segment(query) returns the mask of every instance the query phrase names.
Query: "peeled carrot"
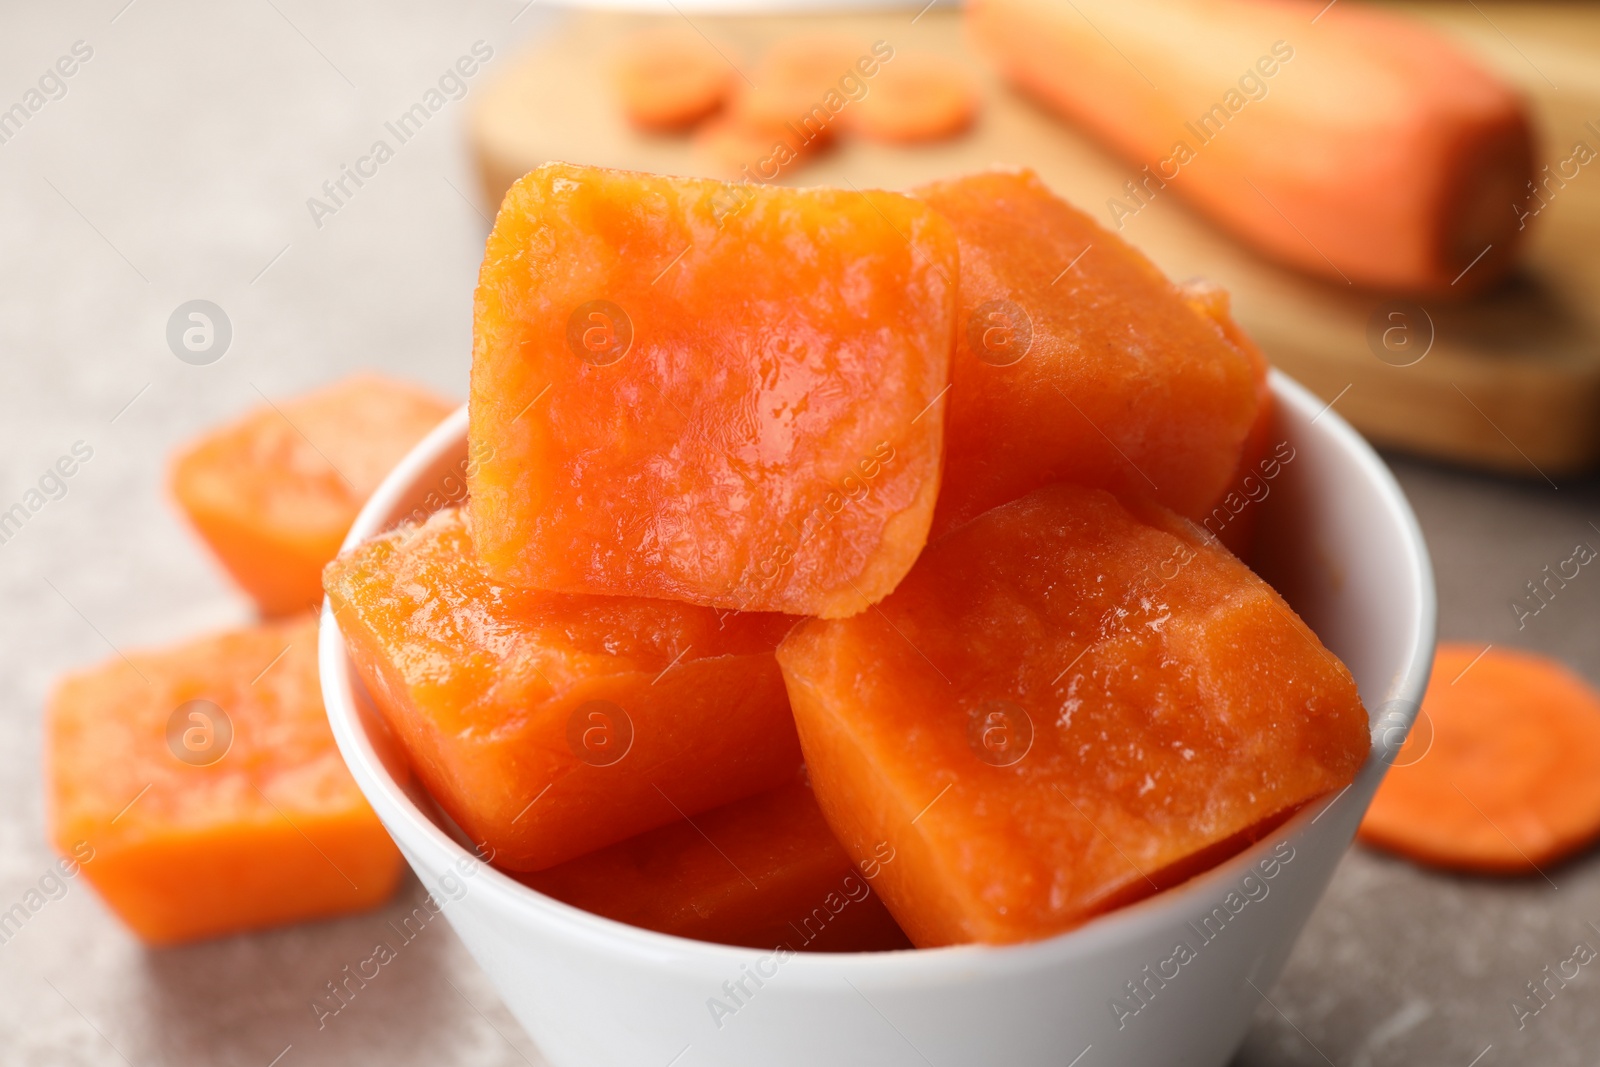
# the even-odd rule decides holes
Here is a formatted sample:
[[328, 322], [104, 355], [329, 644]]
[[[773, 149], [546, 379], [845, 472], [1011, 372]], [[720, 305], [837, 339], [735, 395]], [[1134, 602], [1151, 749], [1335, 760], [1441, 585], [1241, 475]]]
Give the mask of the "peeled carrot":
[[726, 102], [736, 71], [712, 43], [688, 26], [654, 28], [641, 32], [624, 42], [611, 70], [613, 86], [626, 117], [635, 126], [645, 130], [668, 131], [687, 129], [716, 111]]
[[916, 142], [936, 140], [957, 134], [968, 127], [979, 109], [979, 94], [974, 78], [961, 64], [946, 57], [927, 53], [900, 52], [869, 85], [866, 95], [841, 112], [841, 118], [851, 132], [868, 139], [887, 142]]
[[1008, 78], [1142, 167], [1106, 205], [1107, 221], [1119, 229], [1156, 198], [1181, 194], [1244, 242], [1270, 257], [1341, 283], [1445, 294], [1482, 290], [1510, 267], [1520, 232], [1517, 207], [1532, 176], [1531, 122], [1520, 96], [1428, 27], [1349, 1], [1324, 8], [1288, 0], [1159, 0], [1135, 5], [1096, 0], [1064, 5], [1048, 0], [974, 0], [968, 7], [973, 32]]
[[1559, 662], [1525, 652], [1449, 644], [1438, 647], [1430, 686], [1418, 720], [1376, 794], [1358, 832], [1362, 840], [1429, 865], [1487, 873], [1530, 873], [1565, 857], [1600, 837], [1600, 694]]

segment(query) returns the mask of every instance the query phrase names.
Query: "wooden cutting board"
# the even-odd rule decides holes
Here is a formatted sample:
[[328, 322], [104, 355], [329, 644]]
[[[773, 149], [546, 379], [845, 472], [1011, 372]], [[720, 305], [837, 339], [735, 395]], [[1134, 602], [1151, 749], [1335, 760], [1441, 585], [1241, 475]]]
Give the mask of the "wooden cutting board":
[[[1600, 164], [1584, 166], [1538, 216], [1521, 273], [1499, 291], [1466, 303], [1404, 301], [1306, 278], [1256, 257], [1170, 195], [1157, 197], [1120, 231], [1176, 279], [1206, 276], [1231, 290], [1237, 316], [1277, 365], [1321, 395], [1378, 444], [1552, 482], [1600, 461]], [[745, 70], [766, 45], [788, 35], [823, 30], [870, 43], [949, 54], [969, 64], [984, 86], [985, 110], [970, 134], [922, 147], [893, 147], [853, 141], [785, 174], [784, 183], [901, 188], [998, 164], [1031, 166], [1058, 192], [1110, 226], [1106, 202], [1138, 171], [1002, 84], [966, 46], [959, 14], [935, 7], [916, 17], [916, 10], [821, 16], [686, 16]], [[721, 178], [685, 137], [640, 135], [622, 121], [604, 75], [616, 41], [653, 21], [682, 22], [682, 17], [574, 11], [498, 74], [475, 100], [468, 124], [487, 203], [498, 204], [506, 187], [524, 172], [550, 159]], [[1475, 4], [1412, 4], [1404, 9], [1439, 26], [1529, 94], [1538, 115], [1543, 162], [1567, 159], [1578, 140], [1600, 152], [1600, 7], [1487, 2]]]

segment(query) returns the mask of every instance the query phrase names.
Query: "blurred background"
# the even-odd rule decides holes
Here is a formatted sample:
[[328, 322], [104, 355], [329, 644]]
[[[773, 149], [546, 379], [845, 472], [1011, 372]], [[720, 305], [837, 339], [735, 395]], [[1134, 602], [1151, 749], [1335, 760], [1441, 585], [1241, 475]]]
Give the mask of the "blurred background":
[[[0, 7], [0, 175], [0, 511], [24, 501], [61, 455], [79, 455], [78, 469], [0, 540], [0, 911], [35, 887], [53, 863], [41, 805], [40, 712], [55, 676], [119, 653], [246, 621], [252, 613], [169, 503], [165, 481], [170, 452], [217, 422], [366, 368], [464, 399], [470, 357], [472, 287], [499, 191], [519, 172], [550, 158], [737, 177], [751, 154], [737, 132], [640, 134], [627, 123], [604, 72], [638, 16], [559, 9], [542, 0], [318, 5], [296, 0], [246, 0], [220, 5], [158, 0]], [[1539, 183], [1515, 264], [1492, 252], [1424, 292], [1347, 278], [1316, 248], [1275, 252], [1191, 197], [1172, 195], [1086, 128], [1007, 84], [990, 54], [972, 48], [953, 0], [829, 15], [713, 14], [667, 0], [657, 19], [719, 45], [740, 74], [774, 43], [817, 30], [892, 42], [898, 56], [943, 56], [966, 72], [977, 104], [969, 123], [925, 143], [853, 138], [783, 171], [778, 181], [898, 187], [995, 163], [1036, 166], [1048, 183], [1180, 279], [1205, 275], [1233, 291], [1236, 313], [1277, 365], [1306, 383], [1383, 447], [1419, 515], [1438, 571], [1442, 639], [1546, 652], [1600, 684], [1600, 579], [1587, 567], [1547, 602], [1527, 600], [1530, 582], [1600, 535], [1600, 248], [1600, 14], [1587, 4], [1452, 2], [1385, 5], [1431, 28], [1524, 97], [1532, 119]], [[52, 1064], [541, 1064], [539, 1056], [444, 924], [432, 924], [344, 1011], [320, 1024], [311, 1002], [424, 895], [409, 875], [390, 906], [351, 918], [171, 949], [147, 950], [120, 926], [80, 878], [0, 941], [0, 1060]], [[1541, 877], [1490, 880], [1429, 872], [1357, 846], [1348, 855], [1237, 1059], [1240, 1065], [1590, 1063], [1600, 1042], [1600, 978], [1586, 970], [1523, 1026], [1510, 1004], [1580, 940], [1600, 945], [1600, 858], [1589, 852]], [[1061, 0], [1152, 89], [1196, 77], [1139, 63], [1148, 53]], [[197, 307], [214, 332], [202, 351], [174, 340]], [[1351, 114], [1383, 113], [1404, 85], [1379, 85]], [[1313, 55], [1322, 3], [1304, 9], [1305, 55]], [[1477, 290], [1471, 270], [1503, 273]]]

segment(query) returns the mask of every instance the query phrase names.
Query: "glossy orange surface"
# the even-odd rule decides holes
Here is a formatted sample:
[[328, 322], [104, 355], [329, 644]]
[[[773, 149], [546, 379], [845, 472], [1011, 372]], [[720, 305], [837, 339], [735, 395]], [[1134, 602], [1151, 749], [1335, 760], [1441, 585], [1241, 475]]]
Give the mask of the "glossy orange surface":
[[1151, 498], [1197, 520], [1225, 493], [1259, 409], [1258, 374], [1250, 356], [1226, 340], [1143, 255], [1050, 192], [1031, 171], [994, 171], [921, 187], [915, 192], [952, 222], [960, 242], [961, 274], [956, 349], [947, 404], [946, 464], [933, 535], [1048, 483], [1068, 481]]
[[363, 373], [297, 398], [262, 404], [239, 419], [207, 433], [172, 457], [170, 487], [180, 506], [231, 575], [269, 616], [300, 611], [321, 602], [321, 567], [334, 556], [362, 504], [399, 460], [455, 407], [453, 403], [405, 383]]
[[728, 608], [839, 616], [860, 611], [895, 587], [923, 546], [938, 489], [944, 424], [931, 406], [947, 383], [957, 268], [955, 242], [948, 225], [921, 202], [890, 193], [791, 189], [549, 164], [526, 175], [508, 193], [488, 243], [477, 292], [469, 438], [476, 453], [490, 454], [469, 479], [477, 545], [484, 567], [507, 583], [571, 592], [660, 597]]
[[848, 620], [804, 622], [778, 649], [818, 802], [847, 850], [861, 862], [883, 841], [897, 853], [874, 885], [918, 947], [974, 941], [1013, 942], [1048, 936], [1192, 873], [1197, 855], [1212, 863], [1279, 815], [1350, 782], [1369, 749], [1367, 719], [1349, 673], [1265, 583], [1191, 524], [1156, 506], [1123, 503], [1101, 490], [1057, 484], [995, 509], [929, 547], [910, 575], [878, 609]]
[[62, 855], [74, 857], [109, 907], [145, 941], [164, 944], [337, 915], [378, 905], [390, 895], [401, 873], [401, 856], [356, 786], [336, 749], [319, 692], [315, 620], [309, 617], [224, 633], [158, 651], [136, 652], [63, 679], [51, 697], [46, 718], [47, 801], [50, 838]]
[[808, 785], [797, 783], [706, 812], [544, 871], [520, 876], [523, 882], [545, 894], [603, 916], [664, 933], [727, 944], [798, 951], [871, 951], [911, 947], [862, 872], [857, 870], [828, 827]]
[[1440, 644], [1419, 718], [1375, 795], [1358, 832], [1362, 840], [1434, 866], [1487, 873], [1535, 874], [1600, 838], [1600, 693], [1560, 662], [1527, 652], [1469, 644]]
[[1286, 440], [1272, 440], [1275, 423], [1275, 407], [1268, 378], [1269, 364], [1263, 353], [1232, 316], [1230, 295], [1224, 288], [1205, 281], [1191, 281], [1180, 286], [1180, 291], [1188, 305], [1215, 323], [1227, 342], [1249, 359], [1255, 384], [1256, 414], [1240, 452], [1239, 463], [1225, 490], [1206, 514], [1197, 518], [1202, 527], [1248, 563], [1251, 557], [1262, 502], [1269, 496], [1285, 455], [1294, 453]]
[[367, 542], [328, 565], [325, 581], [353, 662], [430, 793], [481, 849], [509, 870], [537, 870], [788, 781], [801, 759], [773, 647], [794, 620], [775, 615], [744, 615], [667, 601], [559, 594], [502, 586], [478, 567], [463, 512], [452, 508]]

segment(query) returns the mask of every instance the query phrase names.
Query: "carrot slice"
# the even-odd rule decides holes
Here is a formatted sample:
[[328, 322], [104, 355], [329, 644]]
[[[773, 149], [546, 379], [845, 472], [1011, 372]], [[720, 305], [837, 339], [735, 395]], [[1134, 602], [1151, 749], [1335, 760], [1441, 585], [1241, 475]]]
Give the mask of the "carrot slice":
[[731, 89], [734, 69], [711, 42], [688, 27], [662, 27], [640, 32], [623, 43], [612, 69], [613, 87], [627, 119], [638, 128], [653, 131], [686, 130], [722, 107]]
[[1559, 662], [1526, 652], [1446, 644], [1438, 648], [1429, 689], [1418, 721], [1376, 794], [1358, 832], [1363, 841], [1429, 865], [1487, 873], [1530, 873], [1565, 857], [1600, 837], [1600, 694]]
[[773, 46], [756, 67], [751, 85], [738, 95], [733, 111], [749, 125], [773, 131], [788, 131], [805, 144], [832, 138], [837, 115], [849, 105], [848, 89], [853, 86], [858, 58], [871, 59], [871, 50], [853, 42], [850, 38], [832, 35], [808, 35], [784, 40]]
[[840, 113], [848, 130], [862, 137], [885, 142], [905, 143], [938, 140], [960, 133], [970, 125], [978, 110], [980, 97], [974, 78], [961, 63], [938, 54], [901, 52], [892, 62], [885, 64], [863, 98]]
[[826, 138], [806, 138], [786, 129], [776, 129], [734, 113], [713, 119], [702, 127], [695, 136], [695, 146], [708, 176], [741, 180], [754, 183], [772, 182], [787, 174], [826, 147], [829, 142]]

